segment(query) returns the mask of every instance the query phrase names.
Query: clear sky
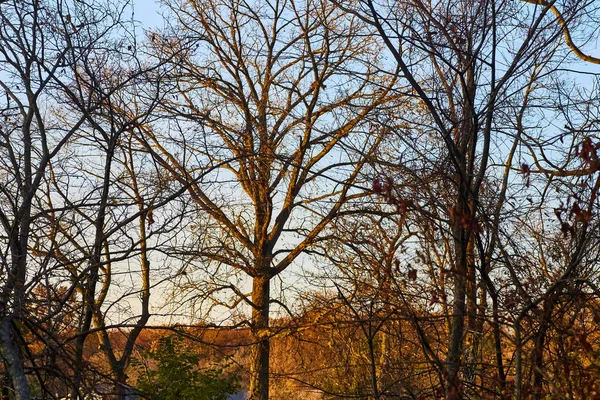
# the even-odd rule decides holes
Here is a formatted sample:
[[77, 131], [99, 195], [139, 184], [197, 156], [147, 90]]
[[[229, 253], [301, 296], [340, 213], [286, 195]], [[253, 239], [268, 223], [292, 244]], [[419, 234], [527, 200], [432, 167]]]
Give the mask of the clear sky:
[[162, 18], [159, 13], [160, 13], [160, 6], [158, 5], [156, 0], [133, 0], [134, 19], [140, 22], [141, 26], [146, 29], [159, 26], [162, 26]]

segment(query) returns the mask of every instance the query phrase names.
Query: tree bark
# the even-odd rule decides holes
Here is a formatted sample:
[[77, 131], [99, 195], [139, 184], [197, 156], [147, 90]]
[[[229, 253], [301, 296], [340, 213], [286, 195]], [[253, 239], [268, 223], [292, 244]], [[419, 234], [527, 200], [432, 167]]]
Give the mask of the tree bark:
[[2, 387], [0, 398], [3, 400], [10, 400], [10, 396], [11, 380], [10, 376], [8, 373], [6, 363], [4, 363], [5, 370], [3, 378]]
[[551, 296], [543, 301], [543, 314], [542, 318], [535, 342], [535, 346], [533, 356], [532, 358], [534, 371], [533, 372], [533, 392], [535, 400], [540, 400], [543, 394], [544, 370], [544, 347], [546, 336], [549, 326], [549, 319], [550, 321], [554, 309], [553, 304], [554, 301], [553, 296]]
[[21, 355], [18, 348], [15, 345], [15, 341], [11, 334], [11, 323], [9, 318], [5, 317], [0, 322], [0, 351], [4, 360], [11, 378], [14, 391], [14, 400], [29, 400], [31, 397], [29, 385], [26, 378]]
[[447, 380], [446, 397], [450, 400], [460, 399], [460, 387], [458, 373], [459, 373], [463, 339], [466, 308], [465, 295], [466, 297], [466, 276], [467, 272], [466, 259], [466, 252], [461, 240], [455, 240], [455, 245], [457, 249], [456, 272], [454, 277], [453, 300], [452, 310], [453, 314], [452, 319], [452, 329], [450, 333], [450, 341], [447, 356]]
[[257, 276], [253, 278], [252, 300], [253, 304], [252, 317], [252, 333], [254, 341], [252, 351], [251, 362], [250, 393], [249, 400], [268, 400], [269, 394], [269, 355], [270, 351], [269, 334], [269, 310], [270, 278], [266, 276]]
[[[452, 322], [447, 357], [446, 397], [450, 400], [461, 399], [461, 393], [459, 373], [460, 368], [463, 345], [465, 322], [467, 309], [466, 305], [467, 289], [467, 280], [469, 273], [469, 243], [472, 238], [469, 230], [470, 226], [465, 226], [459, 221], [457, 216], [453, 222], [452, 220], [455, 252], [453, 300], [452, 307]], [[472, 215], [470, 211], [468, 200], [468, 190], [465, 183], [461, 183], [456, 210], [456, 216]]]

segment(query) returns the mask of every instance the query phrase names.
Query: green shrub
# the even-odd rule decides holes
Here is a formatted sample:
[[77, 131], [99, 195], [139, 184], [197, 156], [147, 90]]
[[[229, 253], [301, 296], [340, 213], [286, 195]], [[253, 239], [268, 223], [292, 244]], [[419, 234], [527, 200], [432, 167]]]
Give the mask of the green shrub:
[[153, 400], [226, 400], [229, 394], [239, 392], [239, 377], [225, 374], [222, 367], [216, 367], [201, 369], [198, 365], [200, 356], [184, 346], [180, 337], [176, 335], [161, 338], [157, 348], [145, 351], [145, 358], [152, 360], [156, 364], [155, 368], [141, 368], [142, 364], [138, 362], [137, 366], [140, 371], [137, 384], [138, 389], [144, 397]]

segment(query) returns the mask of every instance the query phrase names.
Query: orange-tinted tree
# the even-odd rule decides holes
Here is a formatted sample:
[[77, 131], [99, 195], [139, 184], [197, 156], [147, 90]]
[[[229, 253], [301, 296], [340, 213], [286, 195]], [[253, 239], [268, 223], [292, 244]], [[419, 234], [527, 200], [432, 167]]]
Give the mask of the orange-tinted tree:
[[[180, 287], [206, 309], [247, 307], [251, 313], [249, 322], [254, 338], [250, 393], [251, 399], [267, 399], [269, 382], [269, 317], [271, 310], [273, 277], [280, 275], [317, 241], [324, 228], [334, 220], [348, 199], [365, 194], [354, 191], [353, 184], [368, 158], [376, 149], [381, 135], [370, 132], [369, 117], [386, 99], [386, 94], [395, 77], [381, 74], [374, 61], [379, 55], [379, 45], [369, 38], [360, 19], [341, 13], [326, 2], [311, 1], [300, 4], [292, 1], [252, 3], [232, 1], [170, 3], [174, 23], [169, 30], [151, 35], [158, 58], [178, 53], [163, 86], [168, 95], [162, 105], [164, 123], [140, 128], [139, 137], [167, 174], [190, 188], [188, 193], [196, 209], [187, 247], [176, 249], [186, 264]], [[193, 180], [194, 173], [218, 166], [216, 171], [200, 181]], [[363, 154], [348, 151], [358, 146]], [[249, 277], [251, 288], [245, 285]]]

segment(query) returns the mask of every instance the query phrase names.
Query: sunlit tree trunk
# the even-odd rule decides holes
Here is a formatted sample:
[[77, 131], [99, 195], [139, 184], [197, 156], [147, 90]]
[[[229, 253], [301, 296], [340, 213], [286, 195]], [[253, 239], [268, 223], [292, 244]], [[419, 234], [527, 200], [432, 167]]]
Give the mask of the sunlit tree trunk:
[[252, 400], [263, 400], [269, 398], [269, 358], [270, 360], [269, 318], [270, 278], [267, 276], [257, 276], [253, 278], [252, 297], [252, 311], [251, 328], [253, 336], [252, 353], [250, 371], [251, 372], [250, 381], [249, 398]]

